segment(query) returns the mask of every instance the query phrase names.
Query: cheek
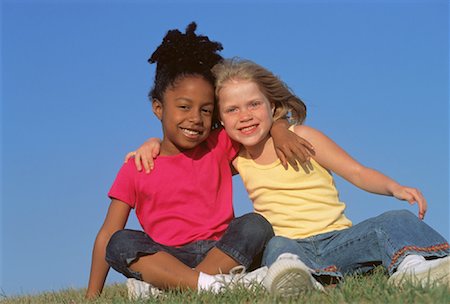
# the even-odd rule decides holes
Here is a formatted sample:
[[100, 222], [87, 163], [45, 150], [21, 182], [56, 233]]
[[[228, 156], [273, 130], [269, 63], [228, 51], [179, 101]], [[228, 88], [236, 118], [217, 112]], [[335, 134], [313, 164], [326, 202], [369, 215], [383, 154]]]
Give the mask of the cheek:
[[223, 125], [230, 126], [233, 124], [234, 124], [235, 119], [230, 115], [220, 115], [220, 119], [223, 124]]

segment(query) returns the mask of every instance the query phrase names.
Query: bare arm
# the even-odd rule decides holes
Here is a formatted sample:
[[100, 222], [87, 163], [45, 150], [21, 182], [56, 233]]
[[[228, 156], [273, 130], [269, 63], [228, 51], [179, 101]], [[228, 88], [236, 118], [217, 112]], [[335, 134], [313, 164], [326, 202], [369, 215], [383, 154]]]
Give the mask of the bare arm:
[[131, 208], [126, 204], [120, 201], [112, 199], [106, 218], [100, 230], [97, 235], [94, 245], [88, 288], [86, 294], [86, 298], [92, 299], [99, 295], [102, 292], [107, 275], [109, 270], [109, 266], [105, 260], [106, 252], [106, 247], [111, 237], [115, 232], [124, 228], [126, 224], [129, 214]]
[[427, 204], [425, 199], [418, 189], [403, 186], [399, 184], [394, 180], [383, 174], [373, 169], [365, 167], [350, 156], [339, 146], [324, 134], [310, 127], [304, 126], [296, 126], [295, 133], [309, 141], [315, 148], [316, 153], [313, 157], [317, 162], [327, 169], [332, 171], [358, 187], [369, 192], [378, 194], [394, 196], [398, 199], [407, 201], [411, 204], [417, 202], [419, 209], [419, 218], [423, 219], [427, 208]]

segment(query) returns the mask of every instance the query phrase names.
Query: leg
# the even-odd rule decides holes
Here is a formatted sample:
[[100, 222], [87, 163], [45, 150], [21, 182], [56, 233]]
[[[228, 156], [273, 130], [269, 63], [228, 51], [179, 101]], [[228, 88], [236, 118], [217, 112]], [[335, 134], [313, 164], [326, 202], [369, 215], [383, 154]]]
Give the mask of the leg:
[[270, 266], [266, 277], [264, 280], [264, 285], [270, 293], [278, 294], [282, 296], [291, 297], [295, 296], [312, 289], [323, 289], [322, 285], [315, 280], [312, 276], [312, 270], [303, 262], [311, 260], [308, 254], [308, 244], [304, 242], [305, 246], [298, 242], [301, 240], [295, 240], [283, 237], [276, 236], [271, 239], [268, 244], [264, 253], [263, 260], [263, 264]]
[[197, 265], [196, 270], [211, 274], [221, 273], [227, 273], [235, 266], [242, 265], [248, 268], [252, 263], [255, 257], [263, 251], [266, 244], [274, 234], [272, 227], [268, 221], [261, 215], [254, 213], [250, 213], [234, 219], [229, 226], [222, 238], [216, 243], [214, 248], [209, 251], [202, 262]]
[[195, 269], [197, 271], [212, 275], [220, 273], [227, 273], [234, 267], [239, 265], [239, 263], [231, 257], [216, 247], [213, 247], [207, 254], [205, 258]]
[[145, 281], [159, 288], [197, 288], [198, 272], [180, 261], [169, 252], [171, 248], [154, 242], [150, 237], [143, 232], [131, 230], [122, 230], [115, 233], [111, 238], [107, 246], [106, 259], [110, 266], [127, 277]]
[[450, 247], [447, 241], [441, 235], [410, 212], [405, 210], [394, 211], [387, 212], [382, 215], [385, 228], [385, 232], [391, 239], [397, 245], [391, 259], [388, 269], [390, 274], [394, 271], [404, 258], [408, 255], [420, 255], [427, 259], [440, 258], [450, 255]]
[[168, 253], [162, 251], [154, 254], [141, 257], [131, 264], [129, 266], [130, 269], [141, 274], [142, 280], [156, 287], [164, 289], [174, 288], [187, 289], [185, 288], [196, 289], [198, 280], [199, 272], [198, 272], [187, 266]]
[[320, 241], [320, 254], [327, 263], [334, 264], [344, 273], [365, 272], [377, 265], [381, 264], [392, 274], [406, 255], [413, 254], [419, 254], [428, 257], [442, 257], [448, 255], [449, 248], [447, 242], [440, 235], [410, 212], [402, 210], [403, 211], [390, 211], [362, 222], [348, 229], [323, 234], [315, 237]]
[[300, 260], [307, 264], [308, 264], [309, 258], [304, 250], [304, 247], [302, 246], [295, 240], [284, 237], [279, 236], [275, 236], [268, 243], [264, 252], [262, 264], [270, 267], [277, 259], [281, 254], [286, 253], [290, 253], [298, 256]]

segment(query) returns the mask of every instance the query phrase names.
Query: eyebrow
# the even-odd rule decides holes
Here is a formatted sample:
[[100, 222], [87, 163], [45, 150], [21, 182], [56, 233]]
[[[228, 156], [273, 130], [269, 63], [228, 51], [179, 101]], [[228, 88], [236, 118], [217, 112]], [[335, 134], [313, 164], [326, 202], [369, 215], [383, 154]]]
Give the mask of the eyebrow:
[[[179, 97], [174, 100], [176, 101], [186, 101], [192, 103], [193, 101], [192, 99], [184, 97]], [[202, 106], [209, 105], [213, 105], [214, 107], [214, 101], [207, 101], [203, 103], [202, 102]]]

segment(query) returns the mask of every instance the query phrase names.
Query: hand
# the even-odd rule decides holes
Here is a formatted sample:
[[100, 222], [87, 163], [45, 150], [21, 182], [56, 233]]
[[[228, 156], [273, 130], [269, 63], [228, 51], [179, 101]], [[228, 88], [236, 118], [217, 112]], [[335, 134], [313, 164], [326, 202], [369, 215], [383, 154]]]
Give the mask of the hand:
[[419, 208], [418, 216], [422, 221], [424, 218], [425, 214], [427, 210], [427, 203], [424, 197], [420, 191], [417, 189], [408, 187], [400, 186], [393, 191], [393, 196], [401, 200], [406, 200], [411, 205], [415, 203], [416, 202], [417, 203]]
[[137, 149], [136, 151], [130, 152], [125, 156], [125, 162], [127, 162], [130, 158], [134, 156], [135, 165], [138, 171], [142, 171], [142, 164], [147, 174], [154, 168], [154, 160], [158, 155], [160, 151], [160, 140], [157, 138], [151, 138]]
[[271, 134], [273, 139], [276, 153], [285, 169], [287, 169], [288, 163], [298, 172], [298, 168], [297, 161], [308, 174], [311, 169], [312, 171], [312, 166], [309, 161], [311, 156], [315, 154], [313, 146], [306, 140], [287, 129], [283, 123], [279, 123], [277, 128], [277, 122], [275, 122], [271, 130]]

